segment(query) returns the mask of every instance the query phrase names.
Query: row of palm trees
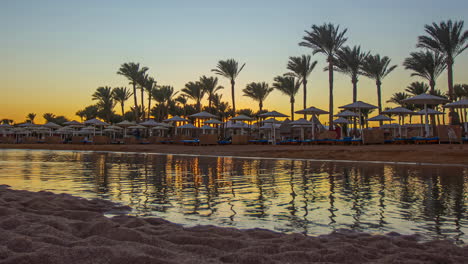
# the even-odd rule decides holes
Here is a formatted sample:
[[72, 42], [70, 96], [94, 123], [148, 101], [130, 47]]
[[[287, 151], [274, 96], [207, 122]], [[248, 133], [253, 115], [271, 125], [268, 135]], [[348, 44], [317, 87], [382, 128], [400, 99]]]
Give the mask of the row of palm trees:
[[[91, 107], [88, 112], [99, 112], [105, 119], [110, 120], [113, 114], [113, 108], [116, 103], [120, 104], [122, 116], [127, 115], [124, 111], [124, 102], [132, 97], [134, 102], [131, 108], [134, 117], [137, 121], [154, 116], [163, 117], [169, 115], [169, 109], [174, 110], [177, 106], [181, 108], [188, 108], [187, 99], [195, 101], [195, 111], [202, 111], [202, 100], [206, 94], [208, 98], [208, 109], [225, 104], [226, 109], [236, 114], [235, 86], [237, 78], [245, 66], [233, 59], [219, 60], [212, 72], [229, 80], [231, 87], [231, 109], [226, 102], [221, 102], [221, 96], [218, 92], [223, 89], [217, 77], [202, 76], [199, 80], [186, 83], [179, 93], [171, 86], [159, 86], [153, 77], [148, 76], [149, 68], [143, 67], [138, 63], [123, 63], [116, 73], [127, 78], [133, 90], [122, 87], [113, 88], [107, 87], [99, 87], [93, 95], [93, 100], [97, 101], [96, 105]], [[306, 31], [299, 45], [311, 49], [312, 55], [323, 54], [328, 65], [325, 69], [329, 76], [329, 123], [331, 128], [333, 123], [334, 99], [333, 91], [334, 87], [334, 71], [349, 76], [351, 80], [353, 95], [353, 102], [358, 101], [358, 86], [359, 76], [364, 76], [374, 80], [377, 89], [378, 112], [382, 112], [382, 82], [398, 65], [392, 65], [390, 58], [364, 51], [358, 46], [346, 46], [347, 40], [346, 34], [348, 30], [329, 23], [321, 25], [313, 25], [310, 31]], [[428, 86], [431, 93], [436, 94], [442, 94], [436, 87], [436, 80], [447, 68], [448, 76], [448, 97], [452, 100], [456, 98], [453, 85], [453, 66], [455, 58], [468, 47], [468, 31], [463, 31], [463, 21], [453, 22], [450, 20], [425, 26], [425, 35], [419, 36], [416, 47], [421, 49], [413, 53], [402, 62], [405, 69], [412, 71], [411, 76], [420, 77], [428, 82], [425, 86], [420, 83], [410, 85], [417, 85], [421, 91], [428, 91], [424, 87]], [[303, 90], [303, 108], [308, 108], [307, 99], [309, 94], [307, 90], [308, 78], [316, 67], [318, 61], [313, 61], [311, 55], [304, 55], [297, 57], [290, 57], [286, 68], [290, 71], [283, 75], [275, 77], [271, 88], [266, 82], [251, 82], [243, 90], [243, 95], [253, 99], [259, 103], [259, 111], [263, 111], [263, 103], [269, 94], [275, 89], [289, 97], [291, 106], [291, 118], [294, 118], [295, 97], [302, 86]], [[401, 98], [405, 97], [404, 93], [397, 93], [387, 102], [397, 102]], [[145, 109], [144, 93], [148, 94], [148, 103]], [[156, 101], [156, 106], [151, 108], [152, 100]], [[138, 90], [140, 90], [140, 103], [138, 103]]]

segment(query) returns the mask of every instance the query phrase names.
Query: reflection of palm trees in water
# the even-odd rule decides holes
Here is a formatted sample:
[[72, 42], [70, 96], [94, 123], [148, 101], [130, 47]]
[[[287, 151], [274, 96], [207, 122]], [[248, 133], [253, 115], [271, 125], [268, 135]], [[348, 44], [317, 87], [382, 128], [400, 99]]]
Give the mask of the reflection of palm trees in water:
[[328, 195], [329, 202], [329, 206], [330, 206], [328, 210], [330, 213], [329, 219], [330, 219], [329, 225], [334, 229], [335, 229], [334, 225], [336, 222], [335, 218], [336, 218], [335, 210], [336, 211], [338, 210], [335, 206], [335, 181], [333, 173], [333, 169], [334, 165], [333, 163], [329, 163], [327, 167], [327, 171], [329, 183], [329, 197]]
[[297, 211], [295, 203], [296, 197], [296, 193], [294, 189], [294, 160], [291, 160], [290, 163], [290, 173], [289, 178], [290, 178], [289, 182], [291, 190], [290, 194], [291, 198], [291, 201], [289, 202], [290, 206], [290, 214], [293, 216], [295, 216]]

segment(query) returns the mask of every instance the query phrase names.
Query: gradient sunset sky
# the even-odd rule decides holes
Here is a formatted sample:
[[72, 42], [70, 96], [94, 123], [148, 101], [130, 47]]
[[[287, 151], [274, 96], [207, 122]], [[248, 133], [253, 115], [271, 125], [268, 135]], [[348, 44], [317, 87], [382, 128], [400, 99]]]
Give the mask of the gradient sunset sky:
[[[424, 33], [424, 25], [443, 20], [466, 20], [468, 15], [468, 1], [397, 0], [389, 1], [362, 0], [320, 1], [157, 1], [22, 1], [6, 0], [0, 2], [0, 80], [1, 90], [0, 119], [9, 118], [21, 123], [29, 112], [37, 113], [37, 123], [43, 122], [42, 114], [48, 112], [79, 120], [74, 112], [94, 103], [90, 97], [98, 86], [130, 86], [124, 77], [115, 73], [123, 62], [137, 62], [150, 68], [149, 73], [162, 85], [172, 85], [179, 91], [186, 82], [198, 80], [201, 75], [214, 75], [211, 71], [220, 59], [233, 58], [246, 65], [237, 81], [237, 109], [248, 107], [257, 110], [259, 104], [241, 95], [246, 83], [264, 81], [271, 84], [275, 76], [285, 73], [288, 56], [311, 54], [311, 50], [298, 45], [304, 35], [304, 30], [309, 30], [311, 25], [331, 22], [347, 29], [348, 45], [361, 45], [362, 49], [390, 57], [399, 67], [383, 81], [383, 102], [395, 92], [402, 91], [410, 82], [418, 80], [402, 67], [402, 62], [415, 48], [417, 37]], [[325, 65], [325, 56], [318, 54], [312, 57], [319, 63], [309, 79], [309, 104], [324, 109], [328, 109], [328, 74], [322, 70]], [[352, 101], [351, 83], [349, 77], [336, 73], [335, 78], [335, 107]], [[358, 99], [377, 105], [375, 82], [360, 76]], [[289, 114], [289, 99], [274, 90], [265, 103], [265, 108]], [[468, 51], [455, 59], [454, 83], [468, 83]], [[446, 72], [438, 80], [438, 90], [447, 91]], [[302, 91], [297, 96], [296, 110], [302, 109]], [[225, 88], [223, 98], [230, 101], [230, 90]], [[219, 77], [221, 86], [230, 87], [227, 80]]]

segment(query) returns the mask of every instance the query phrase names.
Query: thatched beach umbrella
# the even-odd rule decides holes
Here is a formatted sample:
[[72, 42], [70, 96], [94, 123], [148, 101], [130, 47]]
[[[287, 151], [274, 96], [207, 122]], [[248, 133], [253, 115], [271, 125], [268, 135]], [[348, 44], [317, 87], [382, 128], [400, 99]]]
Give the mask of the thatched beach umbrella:
[[361, 138], [363, 138], [363, 134], [362, 132], [363, 128], [362, 119], [362, 115], [361, 113], [362, 109], [377, 109], [378, 107], [361, 101], [357, 101], [350, 104], [339, 107], [340, 108], [349, 110], [350, 109], [354, 110], [358, 110], [360, 124], [361, 130]]
[[315, 117], [317, 117], [322, 114], [326, 114], [330, 113], [324, 110], [314, 107], [310, 107], [305, 109], [294, 112], [300, 114], [312, 115], [312, 124], [311, 122], [312, 128], [312, 136], [314, 140], [315, 138]]
[[425, 125], [426, 137], [430, 137], [430, 132], [428, 116], [427, 109], [427, 105], [436, 105], [445, 103], [449, 102], [449, 100], [445, 98], [433, 95], [427, 94], [420, 94], [410, 98], [402, 100], [402, 102], [406, 103], [424, 105], [425, 115]]

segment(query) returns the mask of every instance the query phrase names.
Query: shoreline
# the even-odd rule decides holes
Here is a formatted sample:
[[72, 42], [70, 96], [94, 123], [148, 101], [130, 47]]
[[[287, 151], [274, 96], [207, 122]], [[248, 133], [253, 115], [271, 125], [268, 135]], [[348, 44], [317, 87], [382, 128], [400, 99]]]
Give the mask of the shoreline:
[[214, 156], [256, 158], [291, 159], [300, 159], [322, 161], [353, 162], [373, 162], [395, 164], [418, 164], [442, 166], [443, 165], [464, 166], [468, 166], [468, 145], [375, 145], [353, 146], [319, 145], [303, 146], [285, 145], [287, 146], [255, 145], [239, 145], [205, 146], [163, 145], [83, 145], [61, 144], [0, 144], [0, 149], [26, 149], [49, 150], [92, 151], [144, 153], [186, 155]]
[[468, 246], [458, 246], [448, 240], [419, 241], [418, 235], [402, 235], [395, 233], [376, 235], [346, 230], [340, 230], [327, 235], [311, 236], [300, 234], [287, 234], [261, 229], [240, 229], [211, 226], [184, 227], [160, 218], [141, 218], [120, 214], [111, 218], [103, 216], [107, 211], [122, 212], [130, 208], [99, 199], [88, 200], [66, 194], [55, 194], [48, 192], [34, 192], [15, 190], [0, 185], [0, 231], [3, 235], [0, 239], [0, 263], [62, 263], [65, 259], [70, 263], [307, 263], [316, 262], [339, 263], [393, 263], [397, 262], [426, 263], [432, 262], [463, 263], [468, 262]]

